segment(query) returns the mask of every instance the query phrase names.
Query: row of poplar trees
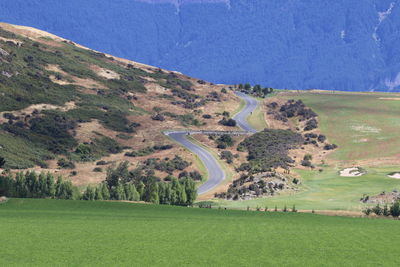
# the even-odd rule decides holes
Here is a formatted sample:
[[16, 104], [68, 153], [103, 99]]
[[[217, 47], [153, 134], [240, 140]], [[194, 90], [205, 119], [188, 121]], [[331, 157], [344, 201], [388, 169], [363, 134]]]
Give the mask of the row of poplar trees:
[[42, 173], [38, 174], [32, 171], [15, 173], [15, 175], [8, 173], [4, 175], [0, 175], [0, 196], [14, 197], [19, 198], [44, 198], [67, 199], [100, 200], [122, 200], [151, 202], [157, 204], [182, 205], [192, 205], [197, 196], [197, 191], [195, 183], [191, 178], [185, 177], [179, 180], [173, 176], [170, 182], [158, 181], [154, 179], [143, 182], [142, 180], [138, 181], [133, 180], [127, 181], [118, 176], [119, 171], [117, 167], [116, 171], [109, 171], [106, 181], [95, 187], [89, 186], [84, 190], [83, 195], [69, 180], [64, 180], [61, 176], [55, 179], [53, 174], [49, 173]]

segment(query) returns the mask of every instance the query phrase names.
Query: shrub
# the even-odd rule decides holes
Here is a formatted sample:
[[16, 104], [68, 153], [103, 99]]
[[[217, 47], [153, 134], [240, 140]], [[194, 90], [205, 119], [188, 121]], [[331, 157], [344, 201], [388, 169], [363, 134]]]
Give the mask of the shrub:
[[269, 169], [278, 167], [287, 168], [291, 163], [295, 162], [288, 156], [288, 151], [299, 146], [304, 141], [302, 136], [289, 130], [284, 130], [267, 129], [254, 134], [246, 139], [238, 145], [238, 151], [247, 150], [249, 163], [247, 166], [242, 164], [240, 168], [244, 167], [255, 172], [261, 172], [271, 170]]
[[73, 169], [75, 168], [75, 164], [73, 162], [66, 159], [64, 158], [62, 158], [58, 160], [57, 164], [60, 168], [67, 169]]
[[374, 211], [370, 208], [368, 207], [364, 209], [363, 212], [366, 216], [368, 216]]
[[303, 158], [303, 160], [308, 160], [308, 161], [312, 160], [312, 155], [310, 154], [306, 154]]
[[96, 167], [92, 170], [95, 172], [102, 172], [103, 171], [101, 167]]
[[237, 124], [235, 120], [230, 118], [231, 119], [227, 119], [224, 117], [223, 119], [219, 121], [219, 124], [224, 125], [224, 126], [235, 127]]
[[327, 144], [324, 146], [324, 150], [333, 150], [337, 148], [338, 146], [335, 144]]
[[222, 151], [220, 157], [221, 159], [225, 159], [228, 164], [231, 164], [233, 161], [233, 154], [229, 151]]
[[373, 212], [377, 215], [379, 216], [383, 214], [383, 210], [378, 203], [376, 206], [372, 208], [372, 212]]
[[306, 127], [305, 125], [304, 131], [309, 131], [317, 128], [318, 127], [318, 123], [316, 119], [314, 118], [312, 119], [311, 119], [306, 122]]
[[160, 114], [157, 114], [151, 117], [153, 119], [151, 120], [160, 121], [164, 121], [165, 119], [165, 117], [164, 116]]
[[326, 140], [326, 136], [321, 134], [318, 136], [318, 141], [322, 143], [324, 143]]
[[396, 218], [400, 216], [400, 202], [398, 201], [394, 203], [390, 208], [390, 212], [391, 216], [395, 217]]

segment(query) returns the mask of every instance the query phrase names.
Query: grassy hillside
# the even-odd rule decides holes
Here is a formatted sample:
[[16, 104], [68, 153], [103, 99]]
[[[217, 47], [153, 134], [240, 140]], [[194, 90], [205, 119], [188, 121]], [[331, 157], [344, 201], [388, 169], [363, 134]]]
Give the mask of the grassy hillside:
[[397, 237], [400, 233], [398, 221], [374, 219], [362, 219], [291, 213], [257, 212], [199, 209], [126, 203], [69, 201], [51, 200], [12, 199], [0, 205], [0, 235], [3, 246], [0, 261], [1, 266], [67, 266], [75, 265], [96, 266], [100, 265], [139, 266], [157, 265], [162, 266], [231, 266], [235, 265], [250, 266], [260, 265], [269, 266], [394, 266], [398, 265]]
[[[239, 104], [238, 98], [229, 90], [220, 91], [226, 86], [212, 84], [177, 73], [118, 58], [83, 47], [73, 42], [35, 29], [0, 23], [0, 124], [0, 157], [4, 157], [6, 161], [5, 168], [16, 169], [25, 169], [30, 168], [40, 171], [56, 172], [70, 178], [78, 185], [98, 183], [104, 179], [105, 171], [99, 171], [96, 161], [103, 160], [104, 170], [112, 164], [127, 160], [134, 166], [150, 158], [165, 158], [179, 154], [187, 160], [196, 163], [195, 159], [186, 151], [174, 144], [162, 134], [162, 130], [183, 128], [224, 129], [218, 122], [223, 111], [233, 111]], [[173, 146], [168, 152], [152, 149], [166, 144]], [[204, 114], [210, 115], [207, 119], [203, 118]]]

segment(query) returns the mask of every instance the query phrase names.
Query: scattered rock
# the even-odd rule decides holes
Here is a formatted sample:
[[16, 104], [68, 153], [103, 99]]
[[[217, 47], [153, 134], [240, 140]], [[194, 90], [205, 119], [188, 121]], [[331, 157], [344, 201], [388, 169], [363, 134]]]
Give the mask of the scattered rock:
[[398, 190], [394, 190], [391, 192], [382, 192], [379, 194], [375, 196], [371, 196], [365, 195], [359, 200], [363, 203], [380, 204], [389, 204], [394, 203], [400, 200], [400, 192], [396, 191]]

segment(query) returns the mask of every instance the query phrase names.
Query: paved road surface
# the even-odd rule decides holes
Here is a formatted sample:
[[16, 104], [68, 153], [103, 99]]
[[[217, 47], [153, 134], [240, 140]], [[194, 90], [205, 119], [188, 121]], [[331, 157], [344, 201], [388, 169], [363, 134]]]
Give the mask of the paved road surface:
[[[197, 155], [198, 155], [201, 160], [205, 166], [207, 170], [208, 174], [208, 180], [198, 188], [198, 194], [200, 195], [205, 193], [209, 191], [220, 184], [226, 177], [224, 172], [221, 166], [211, 153], [205, 149], [190, 141], [186, 137], [188, 132], [184, 131], [168, 131], [170, 132], [165, 132], [165, 134]], [[237, 95], [246, 101], [246, 105], [243, 110], [236, 115], [234, 117], [238, 124], [243, 130], [251, 132], [258, 132], [248, 124], [246, 119], [252, 111], [254, 111], [258, 104], [257, 100], [244, 94], [240, 92], [236, 92], [236, 96]]]
[[238, 126], [242, 128], [243, 130], [255, 133], [257, 130], [251, 127], [247, 121], [247, 117], [257, 108], [258, 102], [255, 98], [249, 96], [241, 92], [235, 92], [235, 94], [244, 100], [245, 100], [246, 104], [246, 105], [242, 111], [241, 111], [233, 117], [237, 122]]
[[201, 160], [205, 166], [207, 170], [208, 174], [208, 180], [198, 188], [198, 195], [203, 194], [209, 191], [221, 183], [225, 178], [225, 174], [217, 160], [205, 149], [193, 143], [186, 138], [187, 134], [186, 132], [175, 131], [177, 132], [172, 132], [164, 133], [168, 136], [188, 149], [197, 155]]

